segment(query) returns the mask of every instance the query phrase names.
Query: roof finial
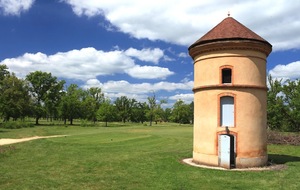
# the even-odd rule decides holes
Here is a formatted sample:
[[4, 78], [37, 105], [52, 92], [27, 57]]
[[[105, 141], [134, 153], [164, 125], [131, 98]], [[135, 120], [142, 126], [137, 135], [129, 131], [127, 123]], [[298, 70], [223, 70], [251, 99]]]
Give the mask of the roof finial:
[[229, 10], [227, 15], [228, 15], [229, 18], [230, 16], [230, 12]]

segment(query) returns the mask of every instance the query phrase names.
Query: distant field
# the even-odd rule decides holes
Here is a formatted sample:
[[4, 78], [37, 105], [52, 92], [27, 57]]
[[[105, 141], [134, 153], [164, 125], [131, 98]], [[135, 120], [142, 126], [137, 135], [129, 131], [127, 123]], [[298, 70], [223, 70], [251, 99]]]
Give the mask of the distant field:
[[13, 189], [61, 189], [65, 190], [70, 189], [119, 189], [152, 189], [156, 190], [165, 189], [185, 189], [189, 190], [198, 189], [287, 189], [300, 189], [300, 146], [272, 145], [268, 146], [269, 157], [276, 163], [287, 164], [287, 169], [280, 171], [259, 171], [255, 172], [225, 171], [213, 170], [193, 167], [180, 163], [181, 159], [192, 157], [192, 125], [158, 124], [151, 127], [140, 124], [126, 124], [114, 123], [109, 127], [89, 127], [56, 125], [48, 126], [40, 126], [32, 128], [8, 130], [0, 128], [0, 138], [17, 138], [33, 136], [60, 135], [70, 135], [62, 138], [41, 139], [17, 144], [0, 146], [0, 189], [6, 190]]

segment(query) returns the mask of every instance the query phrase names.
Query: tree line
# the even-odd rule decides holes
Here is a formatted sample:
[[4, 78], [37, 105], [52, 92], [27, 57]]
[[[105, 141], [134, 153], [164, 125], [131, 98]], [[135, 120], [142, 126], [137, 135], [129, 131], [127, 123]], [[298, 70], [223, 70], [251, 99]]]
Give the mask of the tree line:
[[64, 80], [59, 80], [50, 73], [39, 71], [31, 72], [23, 79], [17, 78], [14, 73], [10, 73], [6, 65], [0, 65], [0, 115], [4, 122], [12, 120], [21, 120], [27, 117], [31, 117], [35, 118], [35, 124], [38, 125], [41, 118], [46, 118], [50, 120], [63, 120], [65, 124], [69, 122], [72, 126], [74, 119], [81, 119], [88, 120], [93, 122], [100, 121], [107, 123], [111, 121], [134, 122], [150, 122], [150, 126], [154, 122], [166, 122], [170, 121], [180, 123], [191, 123], [193, 120], [193, 103], [189, 104], [185, 104], [183, 100], [179, 100], [170, 108], [163, 108], [163, 104], [168, 103], [164, 100], [157, 100], [155, 93], [147, 98], [147, 102], [140, 102], [134, 99], [123, 96], [117, 98], [113, 101], [106, 97], [100, 88], [94, 87], [84, 90], [74, 83], [66, 87]]
[[[10, 73], [6, 65], [0, 65], [0, 116], [4, 122], [11, 120], [21, 120], [27, 117], [31, 117], [35, 118], [35, 124], [39, 124], [39, 119], [44, 118], [51, 120], [63, 120], [65, 124], [68, 122], [72, 125], [74, 119], [81, 119], [88, 120], [93, 122], [100, 121], [107, 123], [113, 121], [151, 123], [164, 122], [193, 123], [193, 111], [194, 103], [187, 104], [183, 101], [179, 100], [170, 108], [163, 108], [163, 104], [168, 103], [164, 100], [158, 100], [154, 94], [148, 97], [146, 102], [140, 102], [134, 99], [123, 96], [117, 98], [113, 101], [105, 97], [101, 89], [97, 87], [93, 87], [85, 90], [74, 84], [65, 87], [65, 80], [59, 80], [50, 73], [39, 71], [31, 72], [23, 79], [17, 78], [14, 73]], [[298, 79], [293, 81], [289, 80], [284, 81], [275, 79], [268, 75], [267, 112], [268, 121], [267, 119], [268, 128], [275, 130], [300, 132], [300, 83]]]

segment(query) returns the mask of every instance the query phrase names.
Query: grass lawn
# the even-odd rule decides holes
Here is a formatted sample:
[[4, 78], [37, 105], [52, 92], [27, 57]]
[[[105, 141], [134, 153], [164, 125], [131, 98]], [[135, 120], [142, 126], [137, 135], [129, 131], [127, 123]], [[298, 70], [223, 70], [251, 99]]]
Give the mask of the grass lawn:
[[283, 163], [287, 165], [287, 169], [280, 171], [259, 171], [253, 172], [225, 171], [197, 168], [180, 163], [180, 159], [192, 157], [192, 151], [193, 129], [191, 125], [159, 124], [151, 127], [138, 124], [123, 125], [115, 124], [110, 127], [88, 127], [72, 126], [66, 127], [62, 126], [40, 126], [32, 128], [10, 130], [6, 129], [0, 129], [0, 138], [16, 138], [40, 135], [70, 135], [65, 137], [35, 140], [11, 145], [1, 146], [0, 159], [0, 189], [31, 189], [73, 189], [139, 189], [152, 189], [156, 190], [163, 189], [185, 189], [189, 190], [198, 189], [285, 189], [300, 189], [300, 146], [272, 145], [268, 146], [269, 157], [276, 163]]

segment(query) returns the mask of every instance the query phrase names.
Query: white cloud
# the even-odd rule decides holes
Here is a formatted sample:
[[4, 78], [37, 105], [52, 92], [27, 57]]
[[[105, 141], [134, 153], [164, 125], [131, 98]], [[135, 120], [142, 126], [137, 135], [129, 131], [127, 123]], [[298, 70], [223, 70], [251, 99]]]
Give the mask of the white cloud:
[[176, 101], [181, 100], [185, 102], [185, 103], [189, 103], [193, 101], [194, 99], [194, 94], [192, 93], [188, 93], [190, 94], [177, 94], [168, 98], [171, 100], [175, 100]]
[[139, 50], [132, 48], [130, 48], [126, 50], [125, 53], [127, 56], [134, 57], [142, 61], [152, 62], [156, 64], [158, 64], [159, 60], [164, 56], [164, 52], [160, 49], [159, 48], [149, 49], [150, 48], [146, 49]]
[[164, 79], [169, 76], [174, 74], [175, 73], [171, 71], [167, 68], [165, 68], [154, 66], [141, 66], [137, 65], [135, 66], [130, 68], [126, 70], [126, 74], [127, 73], [131, 76], [135, 78], [146, 79]]
[[184, 58], [188, 57], [188, 54], [184, 52], [182, 52], [178, 54], [178, 56]]
[[[164, 79], [174, 73], [167, 68], [147, 66], [138, 66], [131, 57], [127, 55], [127, 51], [117, 50], [106, 52], [90, 47], [88, 48], [83, 48], [79, 50], [73, 50], [66, 52], [61, 52], [51, 55], [47, 55], [40, 52], [34, 54], [30, 53], [26, 53], [22, 56], [15, 58], [8, 58], [0, 62], [0, 64], [6, 64], [12, 73], [13, 72], [19, 77], [23, 78], [30, 72], [40, 70], [46, 72], [50, 72], [55, 76], [68, 79], [83, 80], [93, 79], [102, 75], [112, 75], [120, 73], [124, 73], [129, 75], [134, 78], [158, 79]], [[144, 49], [140, 50], [134, 50], [137, 52], [143, 52], [141, 55], [158, 51], [160, 50], [157, 48], [153, 50], [147, 49], [145, 54]], [[133, 48], [129, 48], [130, 52]]]
[[138, 83], [132, 84], [127, 81], [123, 80], [117, 81], [109, 81], [105, 83], [101, 83], [98, 79], [92, 79], [87, 81], [85, 85], [83, 85], [83, 88], [100, 87], [102, 88], [104, 92], [109, 93], [117, 93], [122, 92], [126, 94], [146, 94], [150, 92], [166, 91], [185, 90], [192, 90], [193, 86], [193, 81], [189, 81], [180, 83], [167, 82], [149, 83]]
[[100, 15], [104, 16], [109, 22], [119, 30], [132, 36], [138, 39], [145, 38], [152, 40], [161, 40], [182, 45], [190, 45], [198, 39], [227, 16], [227, 10], [231, 11], [233, 17], [269, 41], [273, 46], [274, 50], [280, 50], [296, 48], [300, 48], [300, 36], [298, 35], [300, 28], [300, 1], [293, 1], [291, 4], [281, 0], [276, 1], [270, 0], [264, 0], [224, 1], [218, 0], [204, 1], [198, 0], [191, 3], [187, 3], [183, 0], [147, 0], [143, 1], [137, 0], [129, 0], [125, 1], [121, 0], [108, 1], [102, 0], [97, 1], [91, 0], [63, 0], [72, 6], [74, 13], [80, 16], [85, 15], [89, 17]]
[[153, 85], [154, 89], [155, 92], [158, 89], [163, 89], [167, 91], [182, 90], [192, 90], [194, 82], [192, 81], [188, 81], [180, 83], [168, 82], [160, 82], [156, 83]]
[[166, 55], [163, 57], [163, 60], [168, 62], [173, 61], [175, 61], [175, 59], [170, 57]]
[[270, 69], [269, 74], [271, 74], [273, 78], [282, 79], [283, 79], [283, 81], [287, 79], [300, 79], [300, 61], [295, 61], [297, 62], [293, 62], [286, 65], [282, 65], [280, 64], [276, 66], [271, 70]]
[[90, 79], [88, 80], [87, 80], [85, 85], [83, 87], [86, 89], [93, 87], [98, 87], [102, 88], [103, 85], [99, 80], [95, 79]]
[[[178, 83], [167, 82], [149, 83], [130, 83], [124, 80], [116, 81], [110, 81], [102, 83], [97, 79], [90, 79], [81, 87], [85, 89], [93, 87], [100, 87], [105, 94], [105, 96], [114, 99], [121, 96], [126, 96], [130, 98], [133, 98], [137, 100], [142, 102], [146, 102], [149, 95], [149, 93], [164, 91], [170, 92], [180, 90], [192, 90], [193, 86], [193, 81], [189, 81]], [[170, 98], [164, 97], [165, 99], [176, 100], [181, 99], [186, 102], [190, 102], [193, 101], [193, 94], [178, 94], [180, 95], [171, 96]]]
[[28, 11], [26, 10], [30, 9], [33, 4], [35, 0], [0, 0], [0, 7], [4, 14], [7, 15], [19, 15], [23, 12]]

